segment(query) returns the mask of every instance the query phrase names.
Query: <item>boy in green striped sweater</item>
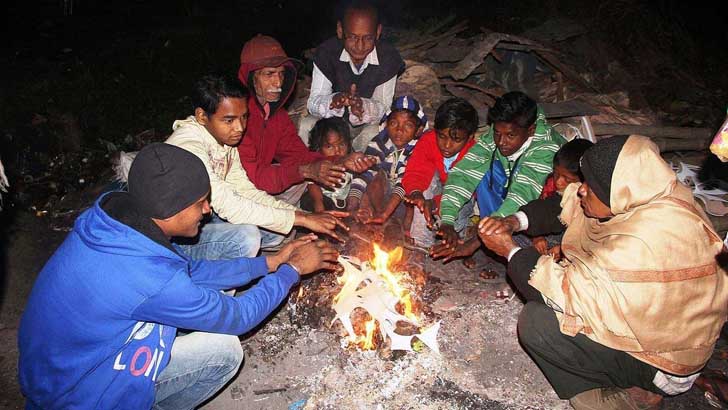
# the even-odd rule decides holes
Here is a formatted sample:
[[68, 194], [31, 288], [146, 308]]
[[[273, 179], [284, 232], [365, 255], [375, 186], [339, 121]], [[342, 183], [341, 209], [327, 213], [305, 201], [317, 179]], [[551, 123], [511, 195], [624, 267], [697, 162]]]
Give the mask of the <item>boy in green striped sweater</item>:
[[514, 214], [521, 206], [539, 197], [547, 177], [552, 171], [553, 156], [565, 141], [546, 121], [543, 111], [535, 101], [522, 92], [510, 92], [497, 99], [488, 116], [491, 130], [479, 137], [476, 143], [457, 165], [450, 171], [443, 193], [440, 210], [442, 223], [439, 233], [442, 237], [442, 242], [432, 248], [433, 258], [445, 257], [445, 260], [472, 255], [480, 246], [477, 236], [464, 243], [459, 238], [453, 226], [459, 210], [475, 193], [480, 210], [480, 216], [503, 217]]

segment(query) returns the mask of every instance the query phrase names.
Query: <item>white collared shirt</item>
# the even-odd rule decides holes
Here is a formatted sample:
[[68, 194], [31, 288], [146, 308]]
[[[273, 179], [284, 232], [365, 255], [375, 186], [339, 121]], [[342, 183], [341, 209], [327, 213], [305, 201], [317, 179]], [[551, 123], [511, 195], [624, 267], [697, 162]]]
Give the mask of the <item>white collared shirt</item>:
[[531, 143], [533, 139], [533, 137], [529, 137], [516, 152], [507, 157], [508, 161], [510, 162], [514, 162], [527, 150]]
[[[335, 109], [329, 108], [333, 97], [336, 93], [333, 92], [332, 83], [314, 63], [310, 95], [307, 103], [307, 107], [310, 114], [321, 118], [340, 117], [344, 116], [345, 108]], [[375, 88], [371, 98], [362, 98], [363, 104], [363, 116], [360, 118], [350, 113], [348, 120], [354, 126], [365, 124], [377, 124], [381, 119], [391, 104], [394, 96], [397, 77], [395, 74], [391, 79]], [[352, 71], [356, 75], [361, 75], [369, 65], [379, 65], [378, 56], [376, 46], [367, 56], [358, 69], [352, 61], [350, 55], [344, 48], [339, 58], [340, 62], [348, 62]]]

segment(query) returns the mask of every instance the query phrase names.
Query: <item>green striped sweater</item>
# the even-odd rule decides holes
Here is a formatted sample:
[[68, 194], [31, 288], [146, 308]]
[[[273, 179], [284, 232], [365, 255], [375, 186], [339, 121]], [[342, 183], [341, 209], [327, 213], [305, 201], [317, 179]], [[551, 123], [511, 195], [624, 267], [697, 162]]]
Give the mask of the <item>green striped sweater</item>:
[[[527, 149], [522, 153], [518, 172], [513, 178], [503, 203], [492, 215], [502, 217], [514, 214], [521, 206], [539, 197], [546, 179], [552, 171], [554, 155], [566, 140], [547, 123], [541, 107], [539, 107], [537, 116], [535, 132]], [[493, 136], [493, 127], [488, 132], [478, 137], [477, 142], [455, 167], [449, 173], [443, 193], [440, 212], [443, 223], [453, 224], [461, 207], [469, 200], [489, 167], [493, 152], [496, 151], [495, 156], [502, 164], [508, 178], [515, 162], [510, 161], [497, 150]]]

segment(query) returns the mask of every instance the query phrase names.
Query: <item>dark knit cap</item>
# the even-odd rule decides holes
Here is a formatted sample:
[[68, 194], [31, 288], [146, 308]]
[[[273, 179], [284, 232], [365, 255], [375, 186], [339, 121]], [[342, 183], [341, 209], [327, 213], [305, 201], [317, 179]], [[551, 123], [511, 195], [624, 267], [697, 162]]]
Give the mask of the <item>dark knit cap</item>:
[[622, 149], [628, 138], [625, 134], [601, 140], [587, 150], [582, 157], [580, 163], [580, 169], [586, 183], [596, 195], [605, 205], [610, 206], [611, 181], [618, 157]]
[[209, 177], [202, 161], [195, 155], [181, 148], [166, 143], [154, 143], [144, 147], [136, 156], [131, 166], [128, 177], [128, 190], [139, 211], [146, 216], [157, 219], [166, 219], [180, 212], [197, 201], [210, 191]]

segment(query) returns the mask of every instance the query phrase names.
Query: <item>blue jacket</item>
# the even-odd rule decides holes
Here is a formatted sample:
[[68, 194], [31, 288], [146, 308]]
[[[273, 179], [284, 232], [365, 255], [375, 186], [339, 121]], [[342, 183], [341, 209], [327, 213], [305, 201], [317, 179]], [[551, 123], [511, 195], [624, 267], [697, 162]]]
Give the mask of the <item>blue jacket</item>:
[[[282, 265], [277, 272], [268, 275], [265, 257], [213, 261], [190, 260], [166, 242], [156, 241], [110, 216], [102, 207], [104, 196], [78, 218], [73, 230], [47, 263], [37, 278], [21, 321], [19, 332], [19, 380], [29, 409], [151, 409], [155, 395], [154, 382], [167, 365], [178, 328], [239, 335], [246, 332], [258, 324], [276, 308], [300, 277], [289, 265]], [[227, 297], [219, 290], [242, 286], [259, 277], [264, 277], [240, 297]]]

